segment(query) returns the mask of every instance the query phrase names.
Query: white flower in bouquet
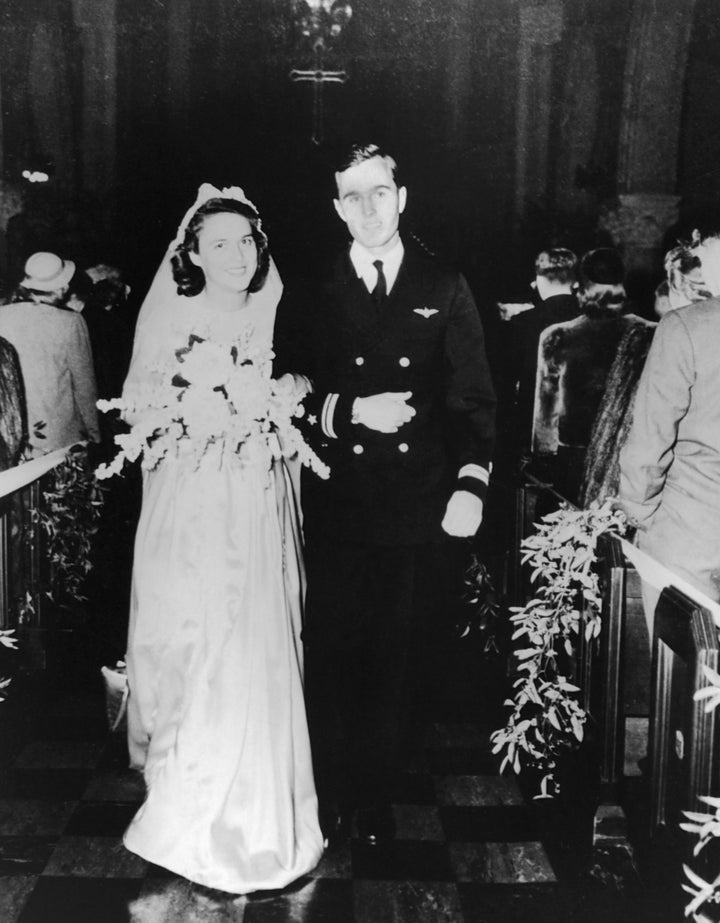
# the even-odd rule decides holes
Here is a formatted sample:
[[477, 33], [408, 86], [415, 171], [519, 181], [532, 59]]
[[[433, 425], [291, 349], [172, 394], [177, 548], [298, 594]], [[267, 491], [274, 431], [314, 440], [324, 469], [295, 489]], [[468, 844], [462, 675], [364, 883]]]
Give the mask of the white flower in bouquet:
[[182, 394], [179, 404], [175, 410], [188, 438], [193, 441], [206, 443], [212, 440], [222, 438], [228, 431], [233, 409], [221, 391], [190, 386]]
[[231, 351], [212, 341], [191, 337], [188, 348], [180, 351], [178, 357], [180, 365], [177, 372], [188, 384], [198, 388], [211, 390], [225, 385], [235, 370], [235, 365]]
[[261, 421], [267, 418], [272, 396], [272, 386], [271, 379], [263, 375], [257, 366], [252, 363], [246, 363], [236, 367], [234, 374], [229, 378], [225, 389], [229, 401], [240, 419], [246, 421]]

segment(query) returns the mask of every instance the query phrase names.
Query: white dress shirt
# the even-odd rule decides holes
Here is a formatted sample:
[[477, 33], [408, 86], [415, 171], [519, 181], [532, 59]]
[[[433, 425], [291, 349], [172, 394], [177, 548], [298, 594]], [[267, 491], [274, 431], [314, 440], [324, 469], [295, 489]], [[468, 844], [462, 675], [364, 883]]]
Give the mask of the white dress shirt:
[[380, 257], [374, 255], [355, 240], [350, 249], [350, 258], [358, 278], [362, 278], [369, 292], [373, 291], [377, 283], [378, 275], [377, 269], [373, 264], [376, 260], [381, 259], [383, 264], [383, 270], [386, 280], [386, 290], [389, 294], [396, 280], [405, 250], [399, 237], [397, 242], [389, 252]]

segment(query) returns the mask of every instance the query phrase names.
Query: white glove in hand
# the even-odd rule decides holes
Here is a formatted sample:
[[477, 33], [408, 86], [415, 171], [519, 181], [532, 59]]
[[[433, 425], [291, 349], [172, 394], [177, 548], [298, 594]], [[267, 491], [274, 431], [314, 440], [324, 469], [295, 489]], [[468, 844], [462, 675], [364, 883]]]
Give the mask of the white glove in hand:
[[482, 500], [474, 494], [463, 490], [456, 490], [451, 496], [446, 508], [445, 516], [442, 521], [442, 528], [448, 534], [455, 537], [471, 537], [475, 535], [482, 521], [484, 505]]
[[353, 406], [357, 417], [357, 422], [373, 430], [386, 433], [397, 432], [401, 426], [410, 421], [415, 416], [416, 410], [408, 404], [407, 400], [412, 396], [412, 392], [387, 392], [356, 399]]

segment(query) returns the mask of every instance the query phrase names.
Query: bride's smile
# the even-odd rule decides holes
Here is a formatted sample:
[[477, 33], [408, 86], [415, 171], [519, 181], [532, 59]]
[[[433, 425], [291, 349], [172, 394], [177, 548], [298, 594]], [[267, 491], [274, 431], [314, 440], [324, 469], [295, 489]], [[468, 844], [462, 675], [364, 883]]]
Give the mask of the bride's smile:
[[246, 292], [252, 281], [258, 266], [257, 247], [249, 220], [241, 215], [229, 213], [220, 213], [207, 217], [198, 236], [198, 250], [189, 254], [192, 262], [204, 271], [207, 294], [211, 297], [226, 299], [227, 297]]

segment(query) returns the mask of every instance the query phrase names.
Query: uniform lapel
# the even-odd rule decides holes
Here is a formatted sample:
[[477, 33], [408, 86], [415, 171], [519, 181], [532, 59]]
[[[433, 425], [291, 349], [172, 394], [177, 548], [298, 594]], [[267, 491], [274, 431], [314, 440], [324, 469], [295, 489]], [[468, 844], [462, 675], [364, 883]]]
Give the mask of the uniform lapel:
[[413, 321], [413, 310], [423, 305], [431, 288], [429, 280], [425, 279], [422, 268], [413, 251], [410, 247], [406, 247], [398, 275], [387, 299], [381, 325], [381, 332], [383, 337], [390, 335], [398, 329], [407, 329], [409, 324]]
[[381, 328], [375, 304], [362, 279], [358, 278], [349, 257], [349, 253], [345, 253], [338, 262], [335, 278], [337, 320], [351, 335], [353, 340], [365, 350], [371, 348], [381, 337]]
[[423, 306], [432, 286], [412, 248], [407, 245], [397, 277], [379, 315], [362, 280], [358, 278], [347, 253], [339, 260], [335, 277], [338, 317], [340, 324], [351, 331], [357, 345], [368, 351], [400, 328], [406, 327], [414, 308]]

